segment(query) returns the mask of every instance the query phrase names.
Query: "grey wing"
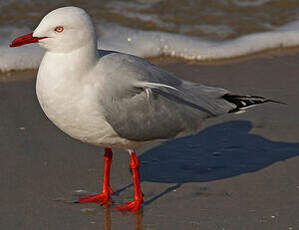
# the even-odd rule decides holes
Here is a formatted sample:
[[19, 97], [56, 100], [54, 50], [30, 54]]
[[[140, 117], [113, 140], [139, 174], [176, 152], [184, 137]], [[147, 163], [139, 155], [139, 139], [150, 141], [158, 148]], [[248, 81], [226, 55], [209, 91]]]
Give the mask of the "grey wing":
[[[117, 66], [105, 74], [106, 82], [104, 89], [105, 96], [100, 98], [104, 111], [105, 118], [108, 122], [119, 135], [124, 138], [136, 141], [145, 141], [159, 139], [167, 139], [185, 135], [197, 132], [200, 127], [202, 120], [208, 117], [215, 116], [227, 112], [232, 109], [233, 105], [227, 102], [220, 97], [228, 92], [218, 88], [207, 87], [199, 84], [183, 81], [166, 72], [144, 60], [131, 56], [123, 58], [118, 56], [113, 58]], [[120, 78], [119, 72], [122, 73]]]

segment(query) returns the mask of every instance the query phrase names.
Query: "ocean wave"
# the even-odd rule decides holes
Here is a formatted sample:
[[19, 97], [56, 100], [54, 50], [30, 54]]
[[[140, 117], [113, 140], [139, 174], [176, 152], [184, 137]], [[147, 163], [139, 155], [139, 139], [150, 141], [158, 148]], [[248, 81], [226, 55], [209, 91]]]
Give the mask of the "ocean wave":
[[238, 6], [245, 7], [255, 7], [263, 5], [271, 1], [272, 0], [233, 0], [233, 3]]
[[[218, 42], [183, 35], [157, 31], [144, 31], [110, 24], [103, 25], [99, 25], [97, 29], [99, 36], [99, 48], [102, 49], [114, 50], [131, 54], [143, 57], [152, 57], [165, 55], [200, 61], [232, 58], [281, 47], [290, 47], [299, 45], [299, 20], [278, 28], [273, 31], [250, 34], [235, 39]], [[0, 35], [8, 35], [0, 40], [0, 70], [4, 71], [32, 69], [38, 68], [44, 52], [36, 44], [17, 48], [9, 48], [9, 43], [16, 34], [20, 35], [27, 31], [27, 28], [16, 28], [11, 27], [0, 29]]]

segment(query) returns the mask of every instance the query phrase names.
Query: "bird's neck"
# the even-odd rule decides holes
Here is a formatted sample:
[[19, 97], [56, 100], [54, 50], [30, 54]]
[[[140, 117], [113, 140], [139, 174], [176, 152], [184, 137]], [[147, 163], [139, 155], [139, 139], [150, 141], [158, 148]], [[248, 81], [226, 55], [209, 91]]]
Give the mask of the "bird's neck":
[[79, 76], [77, 77], [83, 76], [88, 72], [92, 70], [97, 63], [99, 59], [98, 52], [95, 44], [89, 44], [87, 45], [67, 53], [57, 53], [48, 51], [46, 52], [42, 62], [40, 68], [46, 67], [47, 68], [54, 68], [56, 73], [62, 72], [60, 73], [67, 75], [74, 77]]

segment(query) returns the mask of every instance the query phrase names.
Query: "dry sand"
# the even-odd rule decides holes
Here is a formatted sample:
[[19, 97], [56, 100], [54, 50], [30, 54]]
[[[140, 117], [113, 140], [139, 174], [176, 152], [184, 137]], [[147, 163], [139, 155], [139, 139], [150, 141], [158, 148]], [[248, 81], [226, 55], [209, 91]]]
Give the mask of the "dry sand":
[[[35, 94], [35, 71], [19, 72], [0, 76], [0, 126], [1, 130], [0, 147], [0, 229], [25, 230], [69, 229], [73, 230], [114, 229], [199, 229], [264, 230], [299, 229], [299, 108], [298, 104], [299, 92], [299, 54], [270, 58], [259, 58], [236, 63], [216, 65], [206, 65], [195, 63], [184, 63], [180, 60], [158, 59], [152, 60], [157, 64], [183, 78], [229, 89], [237, 93], [259, 95], [286, 102], [287, 106], [276, 104], [268, 104], [257, 107], [242, 115], [228, 115], [207, 121], [205, 125], [206, 129], [194, 136], [165, 143], [140, 154], [143, 192], [145, 196], [145, 203], [142, 213], [122, 215], [108, 206], [104, 208], [96, 204], [75, 204], [64, 201], [71, 200], [75, 190], [81, 189], [98, 192], [103, 170], [103, 149], [84, 144], [72, 139], [60, 131], [45, 117], [38, 104]], [[119, 150], [114, 150], [114, 160], [112, 166], [111, 185], [118, 193], [113, 198], [116, 203], [130, 199], [133, 195], [131, 179], [128, 154]]]

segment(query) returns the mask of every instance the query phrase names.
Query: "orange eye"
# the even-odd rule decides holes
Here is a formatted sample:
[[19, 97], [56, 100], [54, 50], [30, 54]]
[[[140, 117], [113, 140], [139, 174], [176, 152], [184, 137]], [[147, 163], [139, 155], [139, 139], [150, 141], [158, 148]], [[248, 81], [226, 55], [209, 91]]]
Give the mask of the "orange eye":
[[54, 30], [59, 33], [63, 32], [64, 28], [61, 26], [57, 26]]

